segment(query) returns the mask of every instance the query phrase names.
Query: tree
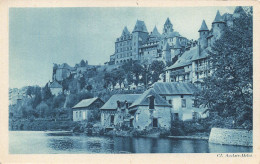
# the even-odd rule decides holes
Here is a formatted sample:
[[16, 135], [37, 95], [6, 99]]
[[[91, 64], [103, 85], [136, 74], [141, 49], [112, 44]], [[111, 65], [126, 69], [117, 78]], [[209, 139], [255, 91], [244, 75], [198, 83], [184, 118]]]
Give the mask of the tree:
[[116, 76], [115, 80], [116, 79], [120, 86], [121, 89], [121, 86], [124, 81], [125, 77], [125, 73], [123, 69], [121, 68], [117, 69], [114, 73], [115, 78]]
[[39, 117], [43, 117], [42, 118], [46, 116], [49, 111], [49, 108], [47, 104], [43, 102], [41, 102], [36, 108], [37, 113], [41, 116]]
[[156, 61], [153, 61], [150, 67], [150, 71], [152, 74], [152, 83], [157, 82], [160, 78], [160, 73], [161, 75], [164, 71], [165, 67], [165, 65], [163, 61], [159, 61], [155, 60]]
[[139, 77], [141, 74], [143, 70], [143, 67], [138, 63], [134, 63], [132, 68], [132, 72], [133, 72], [135, 78], [134, 81], [134, 82], [137, 87], [140, 81], [140, 78]]
[[81, 67], [85, 67], [86, 65], [85, 61], [83, 60], [81, 60], [80, 65]]
[[202, 84], [203, 89], [195, 95], [197, 99], [202, 105], [207, 106], [209, 111], [217, 112], [220, 117], [227, 118], [232, 117], [236, 127], [252, 128], [253, 85], [253, 66], [252, 62], [253, 52], [252, 43], [253, 36], [252, 27], [252, 15], [241, 14], [240, 17], [234, 19], [233, 26], [234, 27], [226, 28], [223, 34], [219, 40], [217, 40], [212, 48], [212, 53], [210, 53], [209, 64], [213, 71], [212, 75], [207, 77]]
[[42, 97], [41, 88], [37, 86], [35, 87], [34, 88], [34, 92], [35, 96], [33, 102], [33, 108], [36, 108], [37, 105], [41, 103], [42, 99]]
[[42, 90], [43, 95], [42, 93], [43, 97], [43, 101], [44, 99], [45, 101], [52, 97], [53, 96], [50, 89], [48, 85], [48, 82]]
[[80, 77], [79, 82], [80, 86], [80, 90], [84, 88], [86, 84], [85, 78], [84, 77]]
[[87, 88], [86, 88], [89, 92], [93, 89], [92, 85], [87, 85]]

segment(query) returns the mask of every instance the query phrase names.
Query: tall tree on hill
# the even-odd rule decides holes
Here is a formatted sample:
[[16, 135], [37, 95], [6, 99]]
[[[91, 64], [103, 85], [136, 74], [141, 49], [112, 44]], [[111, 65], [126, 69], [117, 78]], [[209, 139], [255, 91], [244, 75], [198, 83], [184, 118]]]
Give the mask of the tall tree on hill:
[[83, 60], [81, 60], [80, 65], [81, 67], [85, 67], [86, 65], [85, 61]]
[[234, 19], [233, 28], [226, 28], [224, 33], [220, 39], [216, 41], [212, 49], [214, 53], [211, 54], [210, 59], [210, 64], [212, 67], [213, 71], [212, 75], [205, 79], [202, 84], [203, 90], [196, 95], [200, 103], [208, 107], [210, 111], [217, 112], [219, 116], [224, 117], [222, 118], [232, 117], [236, 126], [247, 128], [252, 128], [253, 83], [253, 69], [252, 65], [253, 49], [252, 41], [253, 37], [252, 14], [241, 14], [240, 17]]
[[37, 105], [41, 103], [42, 99], [42, 97], [41, 88], [38, 86], [37, 85], [34, 89], [35, 96], [33, 102], [33, 108], [36, 108]]
[[116, 77], [118, 83], [119, 83], [121, 89], [121, 86], [125, 79], [125, 73], [123, 69], [121, 68], [117, 69], [114, 73], [114, 74]]
[[159, 61], [155, 60], [156, 61], [153, 61], [150, 67], [150, 71], [152, 74], [152, 83], [157, 82], [160, 78], [160, 73], [161, 75], [164, 71], [165, 67], [165, 65], [163, 61]]
[[42, 94], [43, 100], [47, 100], [53, 96], [50, 89], [48, 85], [48, 82], [42, 90]]
[[141, 74], [143, 70], [143, 67], [138, 63], [134, 63], [132, 68], [132, 72], [133, 72], [135, 78], [134, 81], [134, 82], [137, 87], [140, 82], [140, 78], [139, 77]]

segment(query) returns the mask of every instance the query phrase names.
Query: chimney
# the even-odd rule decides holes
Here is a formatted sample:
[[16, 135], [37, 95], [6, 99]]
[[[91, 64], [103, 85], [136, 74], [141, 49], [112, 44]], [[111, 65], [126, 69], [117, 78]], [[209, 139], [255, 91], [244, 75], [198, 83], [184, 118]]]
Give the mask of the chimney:
[[126, 99], [125, 102], [126, 109], [128, 109], [129, 105]]
[[120, 108], [120, 101], [118, 99], [117, 104], [117, 108]]

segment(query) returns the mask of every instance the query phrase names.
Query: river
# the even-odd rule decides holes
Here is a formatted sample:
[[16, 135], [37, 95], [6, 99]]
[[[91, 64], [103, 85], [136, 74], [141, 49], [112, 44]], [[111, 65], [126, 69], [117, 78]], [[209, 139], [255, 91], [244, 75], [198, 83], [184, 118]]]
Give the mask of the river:
[[96, 136], [87, 136], [83, 134], [78, 135], [74, 134], [53, 133], [49, 133], [41, 131], [9, 131], [9, 153], [12, 154], [73, 154], [96, 153], [244, 153], [248, 153], [252, 152], [252, 147], [234, 146], [214, 144], [209, 143], [205, 140], [195, 140], [160, 138], [129, 137], [118, 137]]

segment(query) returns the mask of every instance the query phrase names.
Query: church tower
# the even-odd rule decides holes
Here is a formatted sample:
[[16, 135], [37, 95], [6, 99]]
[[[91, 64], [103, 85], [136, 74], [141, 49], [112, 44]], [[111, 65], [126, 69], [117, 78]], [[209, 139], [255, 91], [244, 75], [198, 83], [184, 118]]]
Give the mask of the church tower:
[[173, 28], [173, 26], [169, 18], [167, 18], [166, 22], [165, 22], [163, 30], [163, 34], [168, 34], [174, 31]]
[[199, 43], [201, 46], [201, 48], [202, 50], [208, 47], [208, 44], [207, 37], [209, 33], [209, 30], [206, 24], [205, 19], [204, 21], [203, 19], [202, 24], [198, 32], [199, 32], [200, 37], [199, 38]]

